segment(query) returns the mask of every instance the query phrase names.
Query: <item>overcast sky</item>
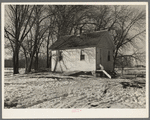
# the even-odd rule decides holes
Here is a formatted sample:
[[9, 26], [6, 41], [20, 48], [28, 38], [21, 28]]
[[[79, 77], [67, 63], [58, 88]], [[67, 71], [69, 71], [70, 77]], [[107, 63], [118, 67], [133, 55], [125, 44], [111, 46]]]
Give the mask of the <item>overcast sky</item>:
[[[145, 5], [130, 5], [132, 7], [138, 10], [141, 11], [141, 10], [146, 10], [146, 6]], [[146, 50], [146, 43], [145, 42], [139, 42], [139, 47], [144, 49], [142, 49], [144, 51]], [[127, 54], [132, 54], [133, 51], [131, 50], [131, 51], [126, 51], [127, 52]], [[6, 58], [13, 57], [11, 55], [7, 55], [5, 56]], [[7, 17], [9, 17], [5, 14], [5, 21], [7, 21], [8, 18]], [[7, 7], [5, 7], [5, 10], [9, 9]], [[6, 51], [7, 52], [7, 50]], [[145, 38], [146, 39], [146, 38]], [[145, 40], [146, 41], [146, 40]]]

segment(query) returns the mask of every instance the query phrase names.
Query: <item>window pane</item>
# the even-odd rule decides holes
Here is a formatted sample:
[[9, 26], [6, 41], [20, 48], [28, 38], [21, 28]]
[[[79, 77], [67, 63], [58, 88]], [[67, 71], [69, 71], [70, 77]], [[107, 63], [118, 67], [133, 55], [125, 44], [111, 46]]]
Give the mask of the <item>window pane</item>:
[[83, 50], [81, 50], [80, 55], [80, 60], [85, 60], [85, 55], [83, 54]]

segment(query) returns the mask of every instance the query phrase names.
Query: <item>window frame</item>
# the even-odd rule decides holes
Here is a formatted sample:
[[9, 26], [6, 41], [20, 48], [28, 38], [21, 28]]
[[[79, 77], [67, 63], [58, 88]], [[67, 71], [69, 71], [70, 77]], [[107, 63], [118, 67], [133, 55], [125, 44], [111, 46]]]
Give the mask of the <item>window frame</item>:
[[80, 61], [84, 61], [85, 59], [85, 55], [83, 54], [84, 50], [81, 50], [80, 53]]
[[110, 56], [110, 51], [108, 51], [107, 61], [111, 61]]

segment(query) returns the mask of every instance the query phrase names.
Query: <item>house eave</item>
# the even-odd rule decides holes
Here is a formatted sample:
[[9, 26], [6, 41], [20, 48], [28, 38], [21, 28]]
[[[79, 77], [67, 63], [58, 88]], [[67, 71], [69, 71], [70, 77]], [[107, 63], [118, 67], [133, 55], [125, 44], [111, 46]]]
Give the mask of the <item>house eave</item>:
[[95, 45], [91, 46], [84, 46], [72, 47], [67, 47], [69, 48], [65, 47], [67, 48], [55, 49], [49, 49], [53, 51], [59, 50], [63, 50], [74, 49], [79, 49], [88, 48], [92, 48], [93, 46], [93, 48], [97, 46]]

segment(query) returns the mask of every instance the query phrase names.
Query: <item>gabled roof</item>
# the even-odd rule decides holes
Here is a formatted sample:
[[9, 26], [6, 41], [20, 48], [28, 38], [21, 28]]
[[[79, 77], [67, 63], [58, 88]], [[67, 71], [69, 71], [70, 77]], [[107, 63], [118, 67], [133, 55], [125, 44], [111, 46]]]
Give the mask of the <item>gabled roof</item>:
[[108, 31], [95, 31], [97, 32], [88, 33], [84, 34], [86, 33], [79, 35], [81, 36], [69, 35], [61, 37], [60, 38], [60, 39], [55, 42], [50, 48], [50, 49], [55, 50], [62, 50], [66, 49], [79, 48], [92, 47], [96, 47], [100, 41], [100, 40], [104, 38], [108, 40], [105, 40], [108, 42], [109, 40], [109, 44], [113, 44], [112, 45], [113, 50], [115, 48], [113, 42], [113, 40], [111, 36]]

